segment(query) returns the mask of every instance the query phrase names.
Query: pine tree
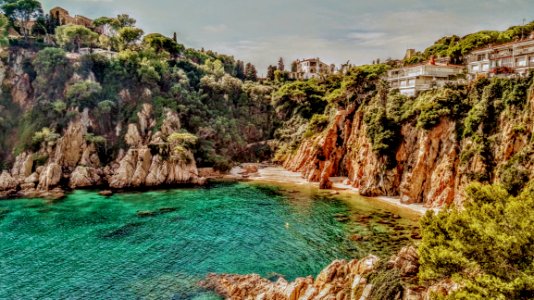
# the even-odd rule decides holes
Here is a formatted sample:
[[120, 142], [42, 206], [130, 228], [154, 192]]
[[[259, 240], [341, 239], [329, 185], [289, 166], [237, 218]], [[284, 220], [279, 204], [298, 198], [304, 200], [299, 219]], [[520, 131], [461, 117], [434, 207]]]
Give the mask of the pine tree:
[[245, 67], [245, 79], [248, 80], [253, 81], [257, 81], [257, 71], [254, 65], [250, 63], [247, 63]]
[[235, 76], [240, 79], [243, 80], [245, 79], [245, 71], [244, 62], [239, 60], [238, 59], [235, 65]]
[[275, 72], [277, 69], [275, 66], [271, 65], [269, 65], [267, 69], [267, 76], [266, 74], [267, 79], [273, 81], [275, 78]]

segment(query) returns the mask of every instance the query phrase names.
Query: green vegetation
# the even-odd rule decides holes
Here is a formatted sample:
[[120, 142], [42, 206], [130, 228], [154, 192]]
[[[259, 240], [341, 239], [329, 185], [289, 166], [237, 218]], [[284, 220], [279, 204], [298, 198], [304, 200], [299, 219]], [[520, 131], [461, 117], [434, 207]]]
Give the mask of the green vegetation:
[[522, 26], [513, 26], [504, 31], [490, 31], [484, 30], [461, 37], [455, 35], [442, 37], [431, 46], [427, 48], [422, 52], [419, 52], [414, 56], [404, 61], [405, 64], [412, 64], [427, 60], [432, 56], [439, 58], [449, 58], [452, 63], [460, 64], [464, 62], [465, 56], [471, 52], [472, 50], [493, 44], [499, 44], [513, 41], [523, 37], [527, 37], [530, 32], [534, 31], [534, 21]]
[[0, 3], [0, 8], [10, 21], [10, 25], [16, 30], [18, 31], [27, 39], [30, 34], [30, 30], [28, 24], [34, 19], [38, 18], [42, 16], [42, 8], [41, 3], [37, 0], [2, 0]]
[[77, 52], [82, 46], [90, 46], [95, 43], [99, 35], [84, 26], [78, 25], [64, 25], [56, 28], [56, 40], [60, 46], [68, 50], [73, 50]]
[[420, 254], [420, 279], [425, 282], [433, 282], [448, 278], [458, 283], [460, 288], [445, 298], [450, 299], [532, 299], [534, 295], [534, 236], [532, 230], [534, 223], [534, 182], [531, 182], [517, 197], [512, 196], [501, 186], [490, 186], [477, 183], [470, 185], [466, 190], [467, 200], [463, 209], [454, 207], [440, 211], [436, 216], [430, 211], [421, 221], [423, 239], [419, 248]]

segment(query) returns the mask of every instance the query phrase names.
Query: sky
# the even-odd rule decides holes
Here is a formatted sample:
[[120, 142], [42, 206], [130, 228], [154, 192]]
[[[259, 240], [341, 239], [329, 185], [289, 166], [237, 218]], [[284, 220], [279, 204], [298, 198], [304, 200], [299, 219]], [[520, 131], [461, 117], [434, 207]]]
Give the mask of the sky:
[[138, 20], [137, 25], [147, 33], [157, 32], [170, 36], [177, 31], [179, 41], [189, 47], [210, 49], [255, 64], [260, 74], [265, 74], [268, 64], [276, 64], [279, 57], [283, 57], [288, 67], [293, 59], [301, 58], [320, 57], [323, 62], [338, 64], [349, 62], [355, 65], [370, 63], [375, 59], [402, 58], [407, 48], [422, 50], [444, 35], [463, 35], [483, 29], [503, 30], [511, 26], [534, 20], [534, 0], [239, 0], [46, 0], [42, 0], [45, 12], [57, 5], [67, 9], [71, 15], [79, 14], [92, 18], [126, 13]]

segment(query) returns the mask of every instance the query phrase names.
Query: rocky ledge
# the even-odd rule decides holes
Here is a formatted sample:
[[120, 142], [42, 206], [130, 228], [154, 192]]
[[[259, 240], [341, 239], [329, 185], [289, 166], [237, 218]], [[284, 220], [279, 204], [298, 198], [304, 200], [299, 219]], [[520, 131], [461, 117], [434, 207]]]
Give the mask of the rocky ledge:
[[[124, 138], [127, 148], [120, 150], [111, 162], [103, 163], [97, 151], [97, 145], [90, 138], [90, 129], [94, 121], [89, 117], [87, 109], [75, 120], [71, 122], [63, 135], [56, 140], [42, 142], [38, 151], [33, 152], [27, 151], [18, 155], [12, 168], [0, 172], [0, 198], [15, 197], [28, 197], [59, 198], [63, 196], [65, 189], [100, 187], [114, 189], [137, 188], [186, 184], [201, 185], [205, 183], [205, 179], [199, 175], [192, 152], [178, 144], [171, 136], [180, 132], [180, 121], [175, 112], [167, 111], [159, 130], [155, 130], [156, 125], [151, 104], [144, 104], [142, 109], [137, 115], [139, 121], [128, 125]], [[117, 133], [121, 132], [122, 128], [115, 128]], [[180, 149], [179, 153], [174, 149]]]
[[290, 283], [280, 276], [277, 281], [273, 282], [256, 274], [249, 275], [211, 274], [199, 284], [206, 289], [212, 290], [229, 300], [362, 300], [371, 299], [372, 295], [380, 289], [385, 289], [384, 285], [375, 283], [370, 279], [371, 275], [382, 272], [395, 271], [406, 284], [403, 284], [401, 289], [389, 295], [387, 299], [418, 300], [425, 300], [430, 298], [430, 294], [435, 292], [446, 294], [455, 287], [451, 282], [442, 282], [429, 288], [416, 285], [419, 267], [417, 250], [413, 247], [405, 247], [397, 255], [392, 257], [385, 265], [380, 263], [379, 258], [373, 255], [368, 256], [360, 260], [336, 260], [324, 269], [320, 273], [315, 279], [311, 276], [299, 278]]

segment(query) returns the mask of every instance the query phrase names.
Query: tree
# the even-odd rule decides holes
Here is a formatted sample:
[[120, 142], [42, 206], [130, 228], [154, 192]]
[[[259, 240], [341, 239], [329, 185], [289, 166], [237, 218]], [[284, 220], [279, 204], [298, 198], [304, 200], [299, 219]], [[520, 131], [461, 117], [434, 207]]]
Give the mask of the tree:
[[37, 76], [34, 82], [34, 86], [36, 89], [36, 95], [39, 95], [40, 100], [50, 101], [52, 99], [61, 99], [63, 96], [63, 91], [65, 84], [70, 78], [72, 74], [72, 66], [68, 59], [67, 59], [65, 51], [61, 49], [49, 47], [38, 52], [33, 63], [34, 68]]
[[119, 45], [120, 50], [128, 49], [140, 39], [144, 33], [142, 29], [137, 28], [133, 27], [122, 27], [118, 32], [118, 38], [120, 42], [120, 47]]
[[267, 69], [267, 73], [266, 78], [269, 80], [274, 81], [275, 77], [275, 71], [277, 71], [276, 67], [271, 65], [269, 65]]
[[257, 71], [254, 65], [250, 63], [247, 63], [245, 67], [245, 79], [248, 80], [253, 81], [257, 81]]
[[0, 7], [4, 13], [10, 20], [12, 25], [19, 28], [19, 32], [21, 32], [26, 40], [31, 31], [31, 28], [29, 28], [30, 21], [39, 17], [43, 15], [41, 3], [36, 0], [3, 0]]
[[278, 70], [282, 72], [285, 71], [285, 67], [283, 58], [281, 56], [278, 61]]
[[240, 79], [243, 80], [245, 79], [245, 73], [244, 62], [239, 60], [238, 60], [235, 65], [235, 76]]
[[467, 198], [463, 208], [442, 209], [436, 216], [430, 211], [421, 221], [423, 239], [419, 248], [421, 266], [419, 276], [421, 280], [431, 282], [449, 278], [459, 284], [459, 289], [448, 295], [446, 299], [532, 299], [534, 295], [534, 230], [534, 182], [530, 182], [518, 197], [511, 196], [503, 187], [496, 185], [491, 186], [478, 183], [471, 184], [466, 190]]
[[72, 106], [77, 106], [79, 105], [82, 109], [86, 107], [92, 108], [98, 105], [98, 97], [102, 89], [99, 83], [94, 82], [90, 81], [82, 81], [73, 84], [67, 87], [66, 92], [66, 97], [69, 101]]
[[143, 39], [143, 42], [142, 42], [145, 47], [149, 47], [153, 49], [158, 53], [160, 53], [164, 51], [168, 53], [173, 56], [176, 56], [182, 53], [186, 48], [182, 45], [178, 44], [175, 40], [158, 33], [147, 34]]
[[8, 38], [8, 33], [9, 21], [7, 17], [3, 15], [0, 15], [0, 46], [5, 46], [9, 43]]
[[79, 51], [82, 45], [89, 46], [97, 40], [98, 34], [92, 31], [84, 26], [78, 25], [64, 25], [56, 28], [56, 40], [59, 45], [69, 50]]
[[135, 19], [130, 17], [128, 14], [121, 14], [116, 17], [117, 18], [112, 19], [111, 25], [117, 30], [127, 27], [134, 27], [136, 23], [136, 21]]

